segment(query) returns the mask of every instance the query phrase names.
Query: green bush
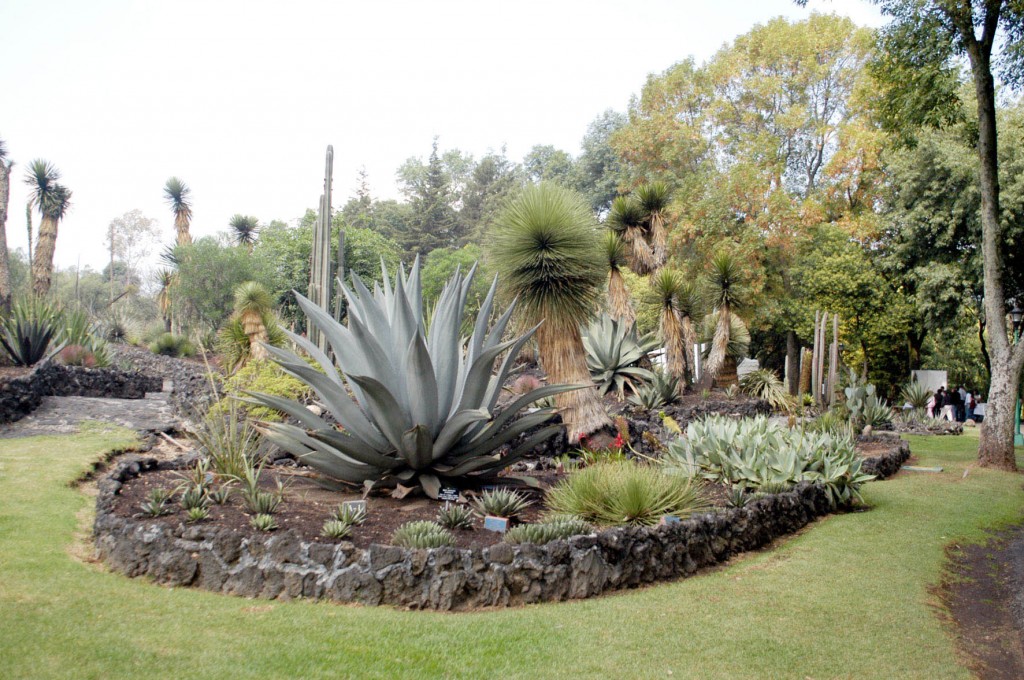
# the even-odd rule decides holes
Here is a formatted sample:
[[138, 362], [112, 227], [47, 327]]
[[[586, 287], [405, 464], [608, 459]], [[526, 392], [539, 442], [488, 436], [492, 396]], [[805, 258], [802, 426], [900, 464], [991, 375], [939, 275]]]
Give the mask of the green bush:
[[393, 535], [392, 542], [396, 546], [409, 548], [424, 549], [455, 545], [455, 539], [451, 532], [435, 522], [425, 521], [413, 521], [404, 524], [397, 528]]
[[[225, 415], [232, 409], [231, 405], [251, 391], [304, 403], [312, 394], [307, 384], [287, 374], [276, 364], [268, 360], [248, 362], [232, 376], [223, 381], [222, 390], [224, 397], [210, 408], [210, 413], [216, 415]], [[244, 410], [251, 419], [267, 422], [278, 422], [282, 420], [281, 412], [245, 399]]]
[[195, 354], [195, 350], [191, 342], [183, 336], [177, 336], [170, 333], [164, 333], [157, 338], [149, 347], [150, 351], [159, 355], [175, 357], [190, 357]]
[[527, 543], [542, 545], [558, 539], [565, 539], [577, 535], [592, 533], [593, 528], [585, 521], [575, 517], [562, 517], [551, 519], [541, 523], [519, 525], [509, 530], [504, 537], [505, 542], [516, 544]]
[[745, 489], [757, 490], [788, 487], [802, 480], [824, 484], [832, 506], [844, 505], [854, 500], [860, 501], [859, 487], [874, 477], [861, 472], [861, 460], [849, 436], [800, 428], [790, 429], [763, 416], [744, 419], [713, 416], [689, 425], [685, 435], [670, 443], [662, 459], [663, 464], [691, 475]]
[[636, 525], [655, 525], [665, 514], [684, 517], [708, 505], [700, 484], [691, 477], [665, 468], [628, 462], [606, 462], [589, 466], [572, 474], [547, 492], [546, 503], [551, 513], [574, 516], [601, 526]]

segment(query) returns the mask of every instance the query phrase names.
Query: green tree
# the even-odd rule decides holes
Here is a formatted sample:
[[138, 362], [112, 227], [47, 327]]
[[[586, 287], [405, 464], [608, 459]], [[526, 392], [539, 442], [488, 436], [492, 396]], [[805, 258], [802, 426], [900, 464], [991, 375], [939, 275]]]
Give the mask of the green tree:
[[453, 207], [452, 182], [451, 175], [446, 170], [438, 153], [438, 142], [435, 137], [425, 173], [407, 178], [404, 191], [410, 196], [412, 216], [406, 231], [398, 235], [400, 245], [409, 257], [423, 256], [436, 248], [449, 246], [457, 242], [461, 236], [456, 212]]
[[581, 153], [575, 163], [575, 185], [588, 199], [593, 210], [598, 214], [606, 213], [610, 208], [612, 200], [619, 194], [619, 186], [626, 178], [624, 165], [611, 143], [612, 136], [626, 125], [628, 120], [625, 114], [608, 109], [590, 123], [581, 143]]
[[229, 233], [234, 243], [240, 247], [245, 248], [248, 252], [252, 252], [257, 239], [260, 228], [258, 219], [253, 216], [247, 216], [239, 214], [234, 214], [229, 221]]
[[524, 158], [523, 165], [529, 180], [536, 182], [546, 181], [556, 183], [568, 188], [574, 188], [576, 182], [574, 161], [571, 155], [567, 152], [550, 145], [535, 145], [527, 153]]
[[893, 20], [881, 30], [880, 53], [873, 72], [882, 86], [883, 109], [891, 114], [884, 118], [891, 129], [904, 132], [916, 125], [942, 125], [957, 117], [957, 73], [965, 58], [970, 68], [977, 122], [975, 138], [978, 160], [982, 234], [980, 245], [983, 263], [984, 303], [990, 349], [991, 379], [985, 425], [980, 432], [979, 457], [980, 465], [1017, 470], [1013, 444], [1014, 409], [1024, 365], [1024, 343], [1012, 344], [1007, 323], [1006, 290], [1004, 280], [1003, 226], [1001, 221], [999, 163], [995, 76], [1014, 88], [1024, 83], [1024, 5], [1000, 0], [874, 0], [884, 14]]
[[[125, 288], [137, 284], [141, 277], [138, 270], [140, 261], [145, 259], [151, 251], [151, 246], [160, 237], [155, 219], [147, 218], [139, 209], [134, 209], [111, 221], [108, 229], [106, 241], [111, 254], [111, 264], [116, 259], [123, 263], [122, 282]], [[108, 272], [110, 287], [110, 299], [113, 300], [116, 295], [114, 291], [114, 274], [113, 267], [109, 267]]]
[[60, 221], [65, 215], [70, 205], [71, 191], [59, 183], [60, 173], [51, 163], [37, 158], [29, 166], [25, 181], [29, 185], [31, 193], [30, 204], [39, 210], [41, 217], [32, 267], [33, 293], [40, 297], [46, 296], [50, 289], [53, 272], [53, 259]]

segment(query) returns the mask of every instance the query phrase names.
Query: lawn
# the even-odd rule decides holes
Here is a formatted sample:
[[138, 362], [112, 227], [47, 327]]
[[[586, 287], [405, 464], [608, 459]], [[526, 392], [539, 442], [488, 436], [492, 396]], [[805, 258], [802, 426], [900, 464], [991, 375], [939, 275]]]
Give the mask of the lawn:
[[742, 558], [721, 569], [678, 582], [583, 601], [477, 613], [443, 614], [301, 602], [246, 600], [187, 589], [170, 589], [118, 576], [75, 560], [70, 550], [89, 499], [68, 484], [106, 450], [126, 444], [125, 434], [92, 428], [79, 436], [0, 440], [0, 676], [7, 678], [115, 678], [138, 677], [239, 678], [439, 677], [494, 678], [617, 677], [833, 678], [966, 677], [929, 589], [939, 581], [947, 543], [983, 540], [984, 529], [1023, 519], [1022, 477], [972, 467], [977, 435], [910, 439], [920, 465], [943, 465], [943, 474], [909, 473], [868, 485], [865, 495], [871, 511], [830, 516], [770, 550]]

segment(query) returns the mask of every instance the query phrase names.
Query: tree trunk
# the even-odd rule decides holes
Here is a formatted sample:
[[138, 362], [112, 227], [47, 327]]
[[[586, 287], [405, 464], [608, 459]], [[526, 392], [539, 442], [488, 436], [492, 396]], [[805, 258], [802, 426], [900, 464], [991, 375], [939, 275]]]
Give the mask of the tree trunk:
[[686, 372], [687, 368], [685, 341], [685, 336], [678, 313], [674, 308], [663, 305], [660, 322], [660, 329], [661, 339], [664, 344], [665, 352], [665, 365], [667, 373], [678, 380], [678, 390], [681, 395], [684, 391], [687, 384]]
[[44, 297], [48, 294], [51, 284], [55, 246], [57, 237], [58, 221], [53, 217], [44, 215], [39, 225], [38, 236], [32, 267], [33, 293], [39, 297]]
[[177, 238], [176, 241], [177, 245], [187, 245], [192, 243], [192, 238], [190, 234], [190, 225], [189, 220], [182, 215], [177, 215], [175, 218], [175, 226], [177, 234]]
[[798, 341], [795, 331], [791, 330], [787, 332], [787, 339], [786, 360], [789, 368], [788, 377], [788, 390], [789, 394], [794, 396], [799, 394], [800, 382], [800, 357]]
[[986, 374], [986, 375], [990, 384], [991, 381], [991, 359], [987, 347], [987, 343], [985, 337], [985, 324], [984, 315], [982, 314], [978, 319], [978, 335], [980, 350], [982, 356]]
[[636, 319], [634, 309], [623, 277], [618, 268], [610, 269], [608, 284], [608, 293], [610, 316], [628, 325], [634, 324]]
[[727, 388], [734, 385], [738, 385], [737, 364], [735, 357], [727, 354], [721, 365], [721, 368], [714, 380], [714, 387]]
[[[1024, 363], [1024, 344], [1011, 345], [1007, 335], [1005, 301], [1002, 278], [1001, 227], [999, 220], [999, 192], [995, 96], [990, 57], [996, 29], [986, 21], [986, 30], [980, 41], [975, 38], [973, 25], [960, 27], [970, 60], [976, 95], [978, 118], [978, 150], [980, 169], [982, 233], [982, 249], [984, 269], [984, 304], [991, 362], [991, 384], [986, 409], [985, 426], [980, 430], [979, 447], [980, 465], [1009, 470], [1017, 470], [1014, 450], [1012, 413], [1017, 395], [1021, 368]], [[988, 12], [998, 12], [997, 8], [990, 8]]]
[[570, 443], [575, 444], [584, 436], [611, 425], [586, 363], [585, 354], [579, 328], [574, 323], [562, 324], [552, 322], [550, 314], [537, 331], [536, 336], [542, 366], [550, 383], [557, 384], [587, 385], [588, 387], [556, 395], [556, 403], [566, 426]]
[[718, 312], [718, 317], [711, 348], [704, 373], [708, 385], [713, 383], [722, 367], [727, 354], [731, 328], [730, 324], [731, 318], [731, 312], [728, 305], [722, 305]]
[[9, 259], [6, 232], [6, 224], [9, 200], [9, 193], [10, 165], [0, 160], [0, 311], [6, 313], [10, 310], [12, 295]]

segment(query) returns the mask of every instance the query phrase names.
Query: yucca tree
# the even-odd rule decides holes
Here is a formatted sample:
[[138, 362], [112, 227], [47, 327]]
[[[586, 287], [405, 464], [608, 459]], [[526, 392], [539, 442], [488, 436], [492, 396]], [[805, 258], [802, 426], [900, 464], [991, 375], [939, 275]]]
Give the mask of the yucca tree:
[[0, 311], [5, 313], [10, 310], [12, 294], [9, 259], [6, 234], [6, 226], [10, 189], [10, 172], [14, 162], [8, 160], [6, 144], [3, 139], [0, 139]]
[[[541, 363], [551, 383], [591, 385], [580, 328], [590, 317], [599, 297], [599, 290], [604, 277], [598, 228], [587, 202], [577, 193], [554, 184], [542, 183], [527, 188], [506, 210], [500, 219], [493, 254], [507, 291], [517, 297], [525, 318], [531, 323], [541, 323], [536, 336]], [[557, 403], [572, 440], [611, 425], [596, 389], [589, 387], [558, 395]]]
[[156, 297], [156, 301], [165, 326], [165, 331], [169, 334], [172, 330], [172, 290], [175, 275], [173, 271], [169, 269], [159, 269], [156, 274], [157, 281], [160, 287]]
[[696, 363], [694, 353], [694, 349], [697, 342], [697, 330], [694, 321], [700, 319], [702, 312], [701, 290], [693, 281], [683, 279], [678, 287], [676, 298], [677, 311], [680, 321], [684, 345], [684, 351], [686, 366], [686, 381], [693, 385], [696, 372]]
[[646, 215], [649, 229], [649, 236], [655, 269], [663, 267], [667, 259], [667, 231], [665, 225], [665, 214], [670, 201], [670, 191], [667, 184], [663, 182], [658, 181], [639, 186], [635, 193], [637, 201]]
[[637, 274], [644, 276], [656, 270], [657, 262], [654, 252], [648, 240], [648, 224], [646, 214], [643, 208], [635, 198], [627, 196], [619, 196], [614, 199], [606, 222], [607, 226], [621, 237], [627, 248], [627, 255], [630, 266]]
[[234, 310], [241, 323], [245, 333], [249, 337], [250, 357], [257, 360], [267, 358], [268, 354], [264, 343], [268, 340], [267, 329], [263, 321], [273, 309], [273, 297], [267, 289], [257, 282], [249, 281], [239, 285], [235, 292]]
[[677, 272], [664, 269], [651, 278], [650, 285], [659, 302], [660, 310], [659, 336], [665, 347], [665, 366], [669, 375], [677, 380], [680, 392], [685, 389], [688, 367], [685, 336], [679, 306], [679, 295], [683, 285], [682, 276]]
[[[735, 362], [728, 352], [733, 313], [742, 305], [743, 292], [739, 262], [732, 254], [723, 251], [714, 256], [706, 277], [705, 288], [707, 292], [709, 305], [717, 312], [716, 325], [711, 348], [704, 374], [710, 382], [716, 379], [727, 361]], [[730, 374], [735, 375], [734, 369]], [[729, 384], [735, 382], [730, 379]]]
[[257, 217], [251, 216], [246, 216], [239, 214], [235, 214], [230, 218], [229, 225], [231, 236], [236, 245], [244, 247], [251, 253], [255, 244], [260, 227]]
[[191, 190], [179, 177], [172, 177], [166, 181], [164, 189], [165, 199], [174, 214], [174, 222], [177, 235], [176, 241], [177, 245], [186, 245], [192, 243], [192, 238], [190, 232], [190, 224], [192, 216], [191, 200], [190, 196]]
[[60, 220], [64, 217], [70, 205], [71, 191], [59, 183], [60, 173], [51, 163], [41, 159], [35, 159], [28, 167], [25, 182], [30, 188], [32, 206], [39, 210], [41, 216], [32, 268], [33, 293], [41, 297], [46, 296], [50, 289], [53, 267], [53, 259]]
[[625, 246], [621, 239], [615, 232], [607, 230], [602, 244], [608, 268], [608, 279], [607, 286], [608, 290], [609, 316], [622, 322], [627, 326], [634, 324], [636, 319], [635, 311], [621, 271], [622, 266], [626, 266]]

